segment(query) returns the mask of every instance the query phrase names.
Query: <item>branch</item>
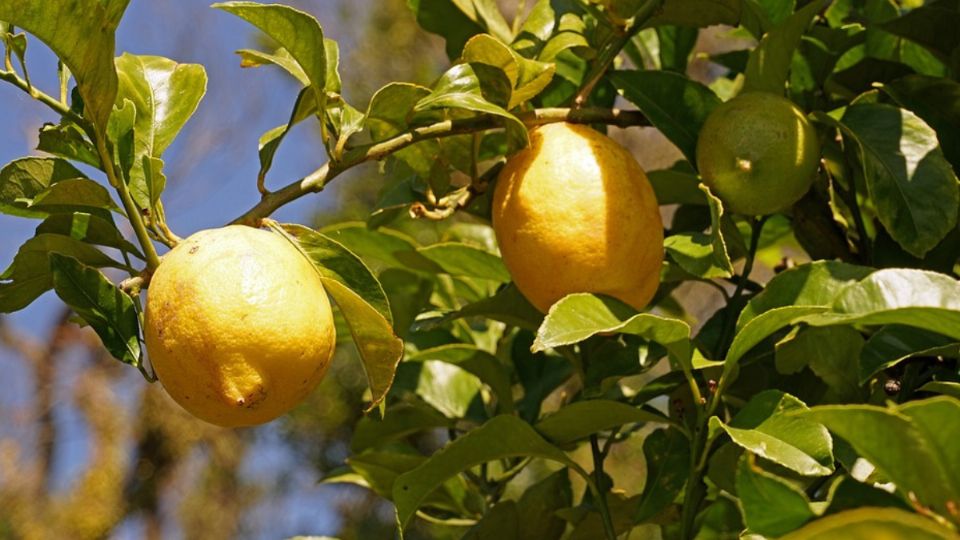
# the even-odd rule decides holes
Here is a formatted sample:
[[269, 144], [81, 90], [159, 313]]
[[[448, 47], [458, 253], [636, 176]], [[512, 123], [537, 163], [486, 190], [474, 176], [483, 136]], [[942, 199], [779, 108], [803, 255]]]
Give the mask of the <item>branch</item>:
[[[381, 142], [365, 145], [349, 150], [340, 162], [328, 162], [307, 176], [276, 191], [264, 195], [259, 203], [231, 223], [255, 226], [264, 218], [268, 217], [279, 208], [309, 193], [320, 191], [339, 174], [364, 162], [381, 160], [393, 153], [421, 141], [483, 131], [502, 127], [503, 118], [495, 115], [482, 115], [476, 117], [444, 121], [412, 129]], [[581, 109], [545, 108], [518, 114], [518, 118], [529, 127], [558, 122], [585, 124], [604, 124], [622, 127], [650, 125], [645, 116], [638, 111], [626, 111], [615, 109], [603, 109], [585, 108]]]
[[4, 71], [0, 70], [0, 79], [8, 82], [19, 88], [38, 101], [44, 104], [62, 116], [72, 121], [86, 130], [88, 124], [86, 120], [71, 109], [64, 103], [41, 91], [22, 78], [14, 71]]

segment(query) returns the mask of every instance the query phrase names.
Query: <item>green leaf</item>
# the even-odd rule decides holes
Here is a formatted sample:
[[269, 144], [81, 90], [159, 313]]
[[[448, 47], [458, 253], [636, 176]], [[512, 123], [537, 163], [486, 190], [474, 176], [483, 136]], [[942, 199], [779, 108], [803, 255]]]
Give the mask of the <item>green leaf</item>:
[[723, 209], [720, 200], [712, 194], [707, 186], [701, 184], [700, 189], [706, 197], [709, 206], [711, 218], [711, 226], [709, 234], [697, 232], [687, 233], [680, 233], [667, 237], [664, 244], [665, 250], [678, 265], [691, 275], [706, 279], [725, 277], [730, 277], [733, 273], [733, 267], [728, 254], [722, 230], [721, 219], [723, 215]]
[[527, 131], [523, 123], [508, 111], [486, 99], [483, 92], [480, 78], [471, 64], [459, 64], [454, 66], [441, 76], [434, 86], [430, 94], [419, 101], [414, 108], [415, 112], [439, 109], [463, 109], [479, 113], [490, 114], [503, 118], [507, 131], [510, 148], [521, 148], [527, 144]]
[[889, 95], [901, 106], [912, 111], [936, 131], [940, 145], [947, 160], [952, 164], [955, 171], [960, 169], [960, 83], [945, 78], [920, 75], [909, 75], [882, 85], [882, 91]]
[[444, 273], [457, 276], [472, 277], [500, 282], [510, 282], [510, 275], [499, 256], [467, 244], [452, 242], [445, 242], [422, 247], [417, 250], [421, 255], [438, 265]]
[[796, 529], [816, 517], [805, 494], [797, 488], [782, 479], [765, 471], [751, 462], [747, 455], [740, 460], [736, 478], [736, 487], [745, 522], [750, 532], [772, 537], [777, 537]]
[[452, 427], [453, 423], [431, 407], [415, 404], [399, 403], [390, 407], [388, 412], [382, 419], [374, 415], [366, 415], [358, 421], [354, 428], [351, 443], [351, 451], [355, 454], [374, 447], [380, 446], [422, 431], [440, 428]]
[[497, 395], [498, 409], [501, 414], [512, 412], [513, 408], [513, 400], [510, 376], [505, 366], [493, 355], [474, 346], [465, 344], [451, 344], [419, 351], [407, 357], [405, 362], [438, 361], [454, 365], [472, 374], [489, 387]]
[[324, 228], [320, 232], [339, 243], [368, 262], [377, 262], [388, 267], [395, 267], [406, 268], [416, 271], [436, 273], [442, 271], [437, 265], [419, 253], [417, 243], [411, 238], [400, 232], [382, 228], [376, 230], [368, 229], [363, 223], [349, 222], [344, 222]]
[[407, 0], [407, 4], [412, 11], [418, 23], [424, 30], [439, 35], [445, 39], [447, 56], [452, 60], [459, 57], [465, 44], [472, 35], [489, 32], [505, 43], [510, 42], [512, 36], [510, 29], [499, 10], [494, 0]]
[[516, 503], [511, 500], [504, 500], [489, 508], [479, 521], [463, 535], [462, 540], [484, 540], [490, 538], [496, 538], [500, 540], [519, 540], [518, 532], [520, 519]]
[[955, 533], [938, 525], [932, 520], [911, 512], [890, 508], [872, 508], [866, 507], [834, 514], [815, 521], [783, 537], [782, 540], [848, 540], [856, 538], [883, 538], [887, 540], [950, 540], [956, 537]]
[[561, 469], [533, 485], [526, 490], [517, 502], [518, 514], [524, 517], [519, 523], [518, 538], [527, 539], [559, 540], [565, 529], [565, 524], [562, 519], [556, 516], [555, 512], [563, 508], [569, 508], [573, 503], [573, 495], [569, 475], [566, 469]]
[[642, 493], [634, 516], [636, 523], [642, 523], [657, 515], [677, 498], [686, 481], [690, 466], [690, 441], [677, 429], [660, 429], [652, 432], [644, 439], [643, 449], [646, 466], [646, 476]]
[[537, 423], [534, 428], [548, 440], [558, 445], [565, 445], [587, 437], [592, 434], [611, 429], [627, 424], [652, 422], [657, 423], [670, 422], [667, 418], [659, 414], [616, 401], [599, 399], [574, 402], [565, 406]]
[[740, 21], [741, 2], [737, 0], [665, 0], [660, 10], [647, 22], [646, 26], [674, 25], [690, 27], [704, 27], [718, 24], [735, 25]]
[[92, 123], [100, 137], [104, 134], [117, 92], [117, 76], [114, 65], [115, 31], [129, 0], [76, 0], [68, 2], [51, 2], [44, 0], [21, 0], [14, 2], [0, 2], [0, 19], [28, 31], [49, 46], [70, 70], [77, 81], [77, 87], [84, 103], [84, 114]]
[[840, 122], [845, 132], [857, 145], [869, 194], [876, 207], [879, 219], [891, 236], [907, 251], [917, 257], [922, 257], [942, 240], [957, 225], [957, 209], [960, 204], [960, 191], [957, 178], [939, 147], [936, 133], [917, 116], [908, 111], [887, 105], [871, 103], [848, 106]]
[[[832, 394], [826, 398], [843, 402], [860, 402], [865, 396], [860, 387], [859, 369], [861, 352], [864, 348], [864, 339], [855, 329], [844, 326], [815, 328], [805, 329], [792, 339], [776, 344], [776, 363], [778, 371], [785, 373], [793, 373], [807, 366], [828, 385]], [[793, 369], [783, 369], [790, 365]]]
[[322, 234], [302, 225], [294, 224], [282, 224], [280, 226], [286, 235], [296, 241], [298, 246], [307, 256], [324, 279], [337, 281], [357, 294], [374, 308], [388, 323], [392, 324], [392, 317], [387, 297], [380, 283], [363, 261], [341, 244]]
[[722, 428], [735, 444], [759, 456], [806, 476], [823, 476], [831, 474], [833, 467], [832, 440], [826, 428], [816, 422], [790, 414], [808, 410], [805, 404], [795, 397], [778, 390], [767, 390], [756, 394], [728, 425], [715, 416], [710, 419], [711, 429]]
[[402, 531], [406, 528], [410, 520], [427, 495], [445, 480], [474, 466], [493, 460], [529, 456], [538, 457], [558, 462], [573, 469], [583, 476], [587, 476], [581, 467], [571, 460], [561, 451], [544, 440], [525, 422], [514, 416], [502, 415], [490, 420], [480, 427], [450, 443], [418, 467], [401, 475], [393, 486], [393, 500], [396, 506], [398, 522]]
[[952, 0], [942, 0], [938, 2], [929, 2], [912, 10], [900, 17], [885, 22], [881, 25], [882, 29], [895, 35], [904, 37], [925, 47], [944, 61], [956, 63], [957, 59], [956, 53], [960, 43], [960, 39], [954, 31], [960, 23], [960, 11]]
[[830, 311], [814, 316], [804, 317], [804, 322], [818, 326], [842, 324], [880, 325], [885, 324], [900, 324], [936, 332], [960, 341], [960, 283], [951, 277], [933, 272], [910, 269], [885, 269], [876, 271], [864, 279], [843, 289], [834, 301]]
[[[292, 76], [305, 87], [310, 86], [310, 80], [300, 65], [292, 56], [286, 48], [280, 47], [272, 53], [268, 53], [256, 50], [248, 49], [237, 50], [236, 53], [241, 57], [241, 67], [245, 68], [256, 67], [268, 64], [273, 64], [283, 69]], [[315, 99], [312, 103], [316, 104]]]
[[121, 106], [116, 106], [108, 120], [106, 131], [106, 137], [113, 146], [113, 161], [119, 167], [123, 182], [130, 184], [132, 179], [131, 174], [135, 159], [135, 136], [134, 127], [136, 120], [136, 107], [130, 99], [124, 99]]
[[941, 394], [955, 398], [960, 400], [960, 383], [956, 382], [932, 381], [925, 384], [918, 389], [919, 391], [932, 392]]
[[861, 384], [865, 383], [882, 370], [892, 367], [907, 359], [917, 356], [941, 356], [960, 357], [960, 344], [954, 339], [920, 328], [894, 324], [882, 328], [872, 335], [865, 345], [859, 358], [860, 362], [859, 380]]
[[765, 35], [756, 48], [750, 53], [745, 73], [743, 91], [767, 91], [779, 95], [783, 94], [794, 52], [799, 45], [803, 35], [816, 14], [825, 5], [825, 0], [814, 0]]
[[448, 322], [467, 317], [483, 317], [535, 332], [543, 320], [543, 314], [533, 306], [519, 291], [514, 284], [510, 283], [499, 290], [494, 296], [471, 303], [458, 310], [433, 316], [427, 316], [419, 318], [415, 325], [417, 329], [428, 330]]
[[609, 79], [623, 97], [637, 106], [656, 128], [660, 130], [684, 155], [690, 163], [696, 163], [696, 145], [700, 129], [709, 114], [721, 101], [710, 89], [677, 73], [662, 71], [619, 71], [608, 74]]
[[[298, 225], [275, 225], [274, 230], [281, 232], [313, 262], [327, 292], [334, 299], [350, 329], [351, 336], [358, 350], [372, 394], [371, 409], [383, 400], [393, 382], [398, 364], [403, 354], [403, 343], [393, 331], [389, 306], [379, 283], [358, 258], [342, 246], [320, 234]], [[367, 295], [373, 302], [362, 295]]]
[[[355, 471], [364, 479], [367, 486], [381, 496], [389, 498], [397, 478], [402, 474], [420, 465], [427, 459], [423, 456], [415, 454], [406, 454], [391, 452], [367, 452], [362, 454], [349, 457], [347, 461], [349, 468]], [[464, 481], [459, 478], [451, 478], [445, 482], [425, 499], [423, 505], [459, 514], [468, 512], [464, 504], [465, 500], [470, 494]]]
[[[430, 90], [425, 87], [409, 83], [398, 83], [394, 82], [387, 85], [377, 91], [372, 97], [365, 115], [364, 126], [370, 133], [373, 141], [381, 141], [394, 136], [408, 129], [410, 118], [417, 103], [430, 94]], [[394, 153], [393, 157], [404, 162], [421, 177], [426, 178], [429, 174], [431, 167], [441, 152], [442, 140], [430, 139], [415, 144]]]
[[57, 181], [36, 195], [30, 203], [29, 209], [51, 214], [79, 211], [93, 212], [105, 216], [110, 214], [96, 211], [114, 211], [120, 213], [121, 211], [111, 197], [109, 191], [100, 184], [87, 178], [74, 178]]
[[195, 111], [206, 90], [207, 78], [203, 66], [198, 64], [180, 64], [169, 59], [157, 56], [142, 56], [125, 53], [115, 60], [119, 81], [116, 106], [122, 107], [125, 100], [130, 100], [136, 108], [136, 119], [133, 127], [135, 136], [133, 165], [130, 172], [131, 195], [141, 208], [152, 208], [159, 198], [158, 186], [162, 191], [162, 185], [159, 181], [162, 160], [144, 161], [145, 158], [159, 158]]
[[683, 161], [678, 164], [687, 165], [687, 168], [675, 166], [668, 169], [655, 170], [647, 172], [647, 176], [654, 190], [659, 205], [681, 204], [703, 206], [708, 203], [700, 186], [700, 179], [687, 162]]
[[466, 417], [474, 403], [481, 403], [483, 382], [475, 375], [455, 364], [439, 361], [425, 359], [417, 362], [406, 361], [400, 364], [396, 375], [395, 391], [407, 391], [413, 393], [425, 402], [449, 418], [453, 419]]
[[83, 264], [73, 257], [58, 254], [54, 252], [49, 255], [53, 286], [56, 294], [82, 318], [97, 333], [107, 350], [117, 359], [125, 363], [136, 366], [140, 364], [141, 349], [139, 339], [139, 318], [133, 299], [117, 287], [98, 270]]
[[64, 159], [54, 158], [26, 157], [10, 162], [0, 170], [0, 211], [7, 214], [25, 217], [44, 218], [48, 213], [29, 208], [35, 197], [56, 183], [65, 180], [85, 177], [85, 175]]
[[261, 4], [253, 2], [226, 2], [214, 4], [210, 7], [221, 9], [242, 18], [258, 28], [282, 46], [299, 66], [310, 82], [319, 110], [324, 109], [327, 72], [327, 62], [323, 32], [319, 23], [312, 15], [288, 6], [279, 4]]
[[53, 155], [87, 164], [96, 168], [101, 168], [100, 159], [95, 148], [81, 128], [71, 122], [64, 122], [59, 125], [46, 124], [41, 127], [39, 132], [37, 149]]
[[480, 34], [471, 38], [465, 45], [462, 56], [463, 61], [469, 63], [477, 63], [492, 66], [502, 71], [509, 81], [511, 86], [511, 94], [506, 108], [511, 109], [531, 99], [540, 93], [550, 82], [556, 69], [554, 64], [527, 59], [521, 56], [506, 45], [489, 34]]
[[36, 234], [54, 234], [67, 236], [86, 243], [115, 248], [133, 254], [142, 259], [143, 257], [138, 247], [124, 239], [114, 223], [110, 220], [93, 214], [80, 212], [54, 214], [45, 219], [36, 229]]
[[886, 408], [866, 405], [824, 406], [815, 407], [804, 413], [804, 417], [823, 424], [831, 431], [844, 439], [864, 458], [872, 464], [904, 494], [913, 493], [920, 503], [945, 516], [951, 515], [947, 506], [960, 499], [960, 437], [960, 427], [955, 420], [960, 412], [960, 401], [942, 396]]

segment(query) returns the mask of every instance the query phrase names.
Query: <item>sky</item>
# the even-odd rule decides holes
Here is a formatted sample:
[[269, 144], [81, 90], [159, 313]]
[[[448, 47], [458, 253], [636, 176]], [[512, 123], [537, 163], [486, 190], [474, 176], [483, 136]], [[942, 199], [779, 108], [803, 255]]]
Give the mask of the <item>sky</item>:
[[[255, 183], [258, 169], [257, 140], [264, 131], [285, 122], [298, 90], [293, 81], [274, 68], [242, 69], [234, 50], [255, 45], [256, 30], [243, 21], [197, 0], [132, 1], [117, 33], [117, 52], [165, 56], [179, 62], [199, 63], [207, 67], [208, 90], [196, 113], [164, 156], [168, 186], [163, 198], [170, 227], [180, 236], [225, 224], [255, 204], [259, 198]], [[330, 487], [316, 487], [316, 478], [306, 476], [297, 480], [288, 495], [254, 511], [254, 517], [272, 537], [297, 534], [329, 534], [335, 530], [334, 516], [319, 510], [325, 497], [333, 495]], [[35, 153], [38, 128], [45, 122], [57, 122], [57, 115], [16, 88], [0, 82], [0, 164]], [[301, 126], [290, 132], [275, 160], [267, 185], [276, 188], [305, 175], [326, 161], [321, 143], [310, 126]], [[55, 416], [63, 441], [55, 458], [54, 485], [67, 485], [86, 459], [85, 428], [68, 406], [56, 407]], [[350, 50], [349, 36], [339, 22], [352, 11], [351, 24], [360, 24], [367, 2], [315, 1], [288, 2], [314, 14], [324, 27], [326, 37], [340, 41], [342, 50]], [[6, 319], [18, 331], [43, 341], [61, 303], [49, 292], [31, 305]], [[252, 477], [273, 475], [278, 470], [296, 466], [267, 428], [267, 436], [259, 438], [243, 470]], [[0, 411], [11, 410], [28, 399], [31, 384], [15, 384], [29, 376], [22, 363], [0, 348], [0, 377], [9, 391], [0, 394]], [[32, 236], [38, 221], [0, 214], [0, 268], [11, 263], [19, 245]], [[56, 94], [56, 58], [39, 41], [30, 38], [26, 60], [32, 81], [48, 93]], [[282, 208], [273, 216], [280, 221], [306, 222], [323, 204], [322, 195], [313, 195]], [[30, 436], [0, 417], [0, 438]], [[143, 533], [133, 521], [118, 530], [116, 538], [138, 538]], [[129, 380], [133, 390], [145, 383], [132, 368]], [[69, 373], [61, 373], [57, 384], [63, 385], [71, 378]]]

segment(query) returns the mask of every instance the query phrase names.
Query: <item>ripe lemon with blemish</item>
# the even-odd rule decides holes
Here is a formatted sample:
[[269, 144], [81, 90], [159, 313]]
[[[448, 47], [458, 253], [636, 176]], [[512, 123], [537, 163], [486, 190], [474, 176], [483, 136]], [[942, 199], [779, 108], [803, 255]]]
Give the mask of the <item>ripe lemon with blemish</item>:
[[643, 170], [628, 150], [613, 140], [587, 126], [555, 122], [530, 131], [530, 145], [509, 158], [498, 178], [493, 198], [493, 225], [504, 262], [520, 292], [538, 309], [545, 312], [556, 302], [568, 294], [584, 292], [613, 296], [640, 310], [647, 305], [657, 290], [664, 250], [663, 227], [655, 194]]
[[316, 387], [325, 374], [334, 351], [336, 339], [333, 314], [319, 274], [305, 256], [286, 239], [277, 234], [245, 226], [232, 226], [202, 231], [190, 236], [165, 255], [149, 283], [145, 317], [145, 339], [149, 358], [160, 382], [171, 397], [193, 415], [212, 424], [231, 427], [256, 425], [273, 420], [298, 404]]

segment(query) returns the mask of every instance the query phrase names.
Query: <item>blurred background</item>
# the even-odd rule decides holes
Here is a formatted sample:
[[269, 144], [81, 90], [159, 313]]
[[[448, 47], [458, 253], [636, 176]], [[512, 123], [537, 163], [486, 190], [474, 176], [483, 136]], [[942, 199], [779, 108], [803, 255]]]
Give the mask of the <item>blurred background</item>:
[[[49, 292], [25, 310], [0, 319], [0, 538], [284, 538], [296, 535], [332, 535], [346, 540], [394, 537], [393, 505], [361, 487], [320, 482], [347, 457], [352, 426], [362, 414], [365, 380], [350, 343], [341, 348], [330, 374], [307, 402], [279, 420], [254, 429], [224, 430], [193, 419], [172, 402], [158, 384], [149, 385], [137, 371], [108, 357], [94, 334], [69, 322], [69, 311]], [[166, 56], [177, 61], [204, 64], [209, 78], [208, 91], [198, 110], [165, 156], [168, 187], [164, 199], [170, 226], [181, 236], [223, 224], [256, 203], [257, 141], [262, 132], [286, 121], [299, 86], [276, 68], [242, 69], [234, 50], [246, 47], [266, 48], [261, 36], [243, 21], [196, 0], [171, 0], [162, 2], [132, 1], [118, 32], [117, 51]], [[291, 0], [287, 2], [318, 17], [327, 36], [340, 42], [344, 98], [362, 110], [375, 89], [392, 80], [429, 84], [448, 64], [441, 40], [419, 29], [404, 0]], [[383, 181], [375, 165], [368, 165], [339, 178], [331, 189], [284, 207], [274, 216], [279, 220], [317, 225], [350, 219], [364, 219]], [[0, 84], [0, 164], [35, 152], [38, 127], [55, 120], [53, 113], [12, 86]], [[268, 179], [268, 187], [279, 187], [317, 168], [325, 159], [316, 128], [303, 122], [285, 139]], [[636, 128], [612, 134], [630, 146], [647, 170], [670, 166], [681, 154], [651, 129]], [[37, 224], [28, 220], [0, 215], [0, 265], [6, 266]], [[33, 83], [52, 92], [56, 87], [56, 58], [33, 38], [26, 53]], [[615, 474], [643, 474], [638, 445], [619, 445], [613, 457]], [[413, 538], [456, 538], [462, 531], [420, 526]], [[713, 50], [730, 43], [703, 31], [696, 50]], [[707, 61], [697, 59], [688, 69], [700, 79], [709, 78]], [[505, 1], [503, 10], [511, 17], [516, 1]], [[700, 310], [711, 305], [700, 292]]]

